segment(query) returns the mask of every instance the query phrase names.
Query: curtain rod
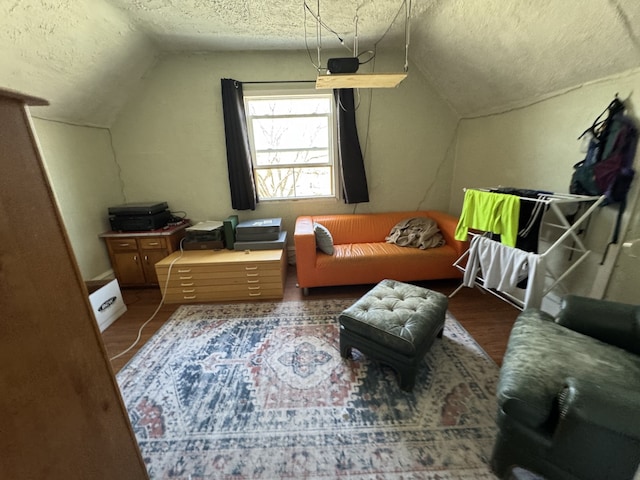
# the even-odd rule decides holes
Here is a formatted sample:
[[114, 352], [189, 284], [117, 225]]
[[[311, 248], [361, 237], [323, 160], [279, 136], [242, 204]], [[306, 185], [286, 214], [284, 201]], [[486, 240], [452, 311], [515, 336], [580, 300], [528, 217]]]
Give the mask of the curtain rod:
[[317, 81], [315, 80], [284, 80], [280, 81], [256, 81], [242, 82], [240, 83], [247, 84], [272, 84], [293, 83], [314, 83]]

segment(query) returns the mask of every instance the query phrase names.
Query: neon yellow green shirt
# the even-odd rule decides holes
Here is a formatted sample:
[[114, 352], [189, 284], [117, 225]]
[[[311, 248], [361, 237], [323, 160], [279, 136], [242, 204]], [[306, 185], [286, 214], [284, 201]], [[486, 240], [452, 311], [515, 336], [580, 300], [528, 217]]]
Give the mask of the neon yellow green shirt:
[[515, 195], [497, 193], [468, 189], [465, 193], [463, 207], [455, 233], [455, 240], [467, 240], [468, 228], [495, 233], [501, 235], [501, 242], [505, 245], [515, 247], [518, 228], [520, 204], [520, 198]]

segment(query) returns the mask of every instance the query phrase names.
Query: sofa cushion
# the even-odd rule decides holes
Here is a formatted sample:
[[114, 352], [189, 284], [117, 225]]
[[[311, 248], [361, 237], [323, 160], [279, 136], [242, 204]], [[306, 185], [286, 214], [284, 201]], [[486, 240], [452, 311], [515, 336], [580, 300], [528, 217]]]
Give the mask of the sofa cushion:
[[323, 252], [329, 255], [333, 255], [334, 251], [333, 239], [331, 234], [329, 230], [323, 225], [319, 223], [315, 222], [314, 225], [314, 231], [317, 248]]
[[386, 278], [402, 281], [412, 281], [429, 275], [433, 272], [441, 272], [453, 269], [452, 264], [456, 257], [454, 249], [448, 245], [436, 248], [423, 250], [403, 247], [382, 242], [364, 244], [334, 245], [334, 255], [317, 254], [314, 265], [314, 275], [321, 278], [328, 273], [337, 281], [332, 284], [346, 284], [341, 282], [346, 279], [355, 284], [374, 284]]

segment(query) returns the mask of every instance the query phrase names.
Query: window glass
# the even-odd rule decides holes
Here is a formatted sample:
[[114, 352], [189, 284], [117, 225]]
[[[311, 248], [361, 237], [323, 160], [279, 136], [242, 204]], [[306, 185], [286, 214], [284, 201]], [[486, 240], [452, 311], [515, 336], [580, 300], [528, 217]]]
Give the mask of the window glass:
[[302, 94], [253, 95], [245, 93], [245, 106], [257, 187], [260, 200], [273, 200], [335, 197], [334, 134], [333, 95], [313, 92]]

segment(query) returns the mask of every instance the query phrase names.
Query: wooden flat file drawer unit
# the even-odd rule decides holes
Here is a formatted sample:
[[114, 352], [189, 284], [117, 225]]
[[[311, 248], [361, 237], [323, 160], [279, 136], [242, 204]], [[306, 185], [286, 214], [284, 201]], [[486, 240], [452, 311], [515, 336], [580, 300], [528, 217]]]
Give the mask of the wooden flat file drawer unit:
[[175, 252], [156, 264], [156, 271], [161, 289], [164, 295], [165, 303], [190, 303], [199, 302], [282, 298], [286, 273], [286, 257], [283, 250], [241, 251], [222, 250], [218, 251], [191, 251]]

